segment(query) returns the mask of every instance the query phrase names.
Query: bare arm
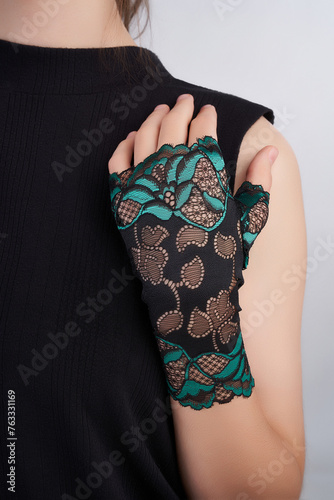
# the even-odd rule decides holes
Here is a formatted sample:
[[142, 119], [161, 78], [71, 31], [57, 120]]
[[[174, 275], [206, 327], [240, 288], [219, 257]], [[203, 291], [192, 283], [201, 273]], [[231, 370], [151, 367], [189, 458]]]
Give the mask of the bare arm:
[[[270, 500], [299, 499], [304, 469], [305, 449], [302, 398], [301, 359], [300, 341], [302, 309], [305, 280], [293, 272], [295, 266], [302, 265], [306, 258], [306, 234], [299, 168], [294, 153], [285, 139], [263, 116], [248, 131], [241, 146], [237, 168], [235, 192], [245, 179], [248, 167], [255, 154], [267, 144], [275, 145], [281, 153], [272, 168], [272, 182], [268, 223], [252, 248], [248, 268], [244, 272], [245, 283], [239, 292], [241, 329], [248, 358], [255, 381], [253, 392], [249, 398], [235, 398], [229, 403], [198, 411], [182, 407], [172, 399], [172, 403], [180, 467], [190, 498], [243, 500], [259, 498]], [[253, 138], [270, 137], [270, 142], [261, 144]], [[259, 144], [258, 149], [250, 145]]]

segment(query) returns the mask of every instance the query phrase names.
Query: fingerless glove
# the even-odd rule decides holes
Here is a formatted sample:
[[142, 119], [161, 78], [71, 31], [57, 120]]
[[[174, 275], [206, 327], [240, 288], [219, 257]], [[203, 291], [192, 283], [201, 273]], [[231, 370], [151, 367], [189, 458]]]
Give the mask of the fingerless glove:
[[169, 392], [180, 404], [198, 410], [211, 407], [214, 402], [227, 403], [237, 396], [250, 396], [254, 382], [248, 362], [240, 329], [238, 289], [244, 283], [242, 272], [248, 265], [249, 251], [255, 239], [266, 223], [268, 216], [269, 193], [263, 190], [262, 186], [244, 182], [233, 197], [230, 188], [230, 180], [219, 145], [212, 137], [206, 136], [189, 147], [182, 144], [173, 147], [167, 143], [139, 164], [119, 174], [114, 173], [109, 176], [111, 204], [116, 223], [124, 241], [134, 273], [142, 282], [142, 299], [147, 305], [158, 347], [162, 360]]

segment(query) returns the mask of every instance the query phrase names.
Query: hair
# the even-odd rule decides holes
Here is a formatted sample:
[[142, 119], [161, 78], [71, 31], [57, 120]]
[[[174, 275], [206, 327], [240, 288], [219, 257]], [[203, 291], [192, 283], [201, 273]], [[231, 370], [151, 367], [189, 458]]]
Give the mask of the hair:
[[147, 12], [146, 22], [144, 27], [138, 36], [139, 36], [144, 32], [149, 21], [149, 0], [116, 0], [116, 4], [121, 17], [125, 26], [127, 30], [129, 30], [131, 22], [135, 16], [137, 16], [140, 10], [144, 8]]
[[[116, 0], [116, 4], [118, 11], [126, 29], [129, 30], [135, 18], [137, 18], [137, 26], [139, 27], [140, 14], [144, 9], [146, 12], [146, 19], [143, 29], [133, 38], [135, 39], [142, 35], [150, 21], [150, 15], [149, 0]], [[121, 46], [119, 47], [114, 47], [114, 51], [118, 60], [122, 63], [124, 70], [128, 73], [129, 77], [134, 76], [130, 74], [128, 63], [126, 59], [126, 50]], [[142, 47], [139, 47], [138, 58], [146, 65], [150, 64], [151, 62], [149, 55], [142, 50]], [[100, 48], [100, 59], [102, 64], [108, 69], [108, 64], [105, 52], [106, 52], [105, 48]]]

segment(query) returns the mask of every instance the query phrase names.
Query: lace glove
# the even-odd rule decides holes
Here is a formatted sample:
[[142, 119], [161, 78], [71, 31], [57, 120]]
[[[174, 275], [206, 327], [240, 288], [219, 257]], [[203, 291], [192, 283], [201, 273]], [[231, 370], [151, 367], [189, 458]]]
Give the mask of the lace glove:
[[124, 240], [134, 273], [142, 282], [142, 299], [147, 305], [165, 371], [169, 394], [183, 406], [190, 406], [196, 410], [211, 407], [213, 402], [226, 403], [236, 396], [250, 396], [254, 382], [248, 362], [240, 329], [239, 314], [238, 289], [244, 282], [241, 271], [247, 267], [249, 250], [268, 219], [269, 194], [260, 186], [244, 181], [233, 198], [230, 187], [229, 178], [219, 145], [212, 137], [206, 136], [190, 147], [183, 144], [173, 147], [167, 143], [139, 164], [119, 174], [113, 172], [109, 177], [111, 204], [117, 226]]

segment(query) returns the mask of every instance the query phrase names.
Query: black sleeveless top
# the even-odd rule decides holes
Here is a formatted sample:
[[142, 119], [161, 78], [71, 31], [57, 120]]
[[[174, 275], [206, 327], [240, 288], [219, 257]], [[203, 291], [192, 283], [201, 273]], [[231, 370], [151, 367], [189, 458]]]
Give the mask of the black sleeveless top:
[[205, 103], [214, 104], [218, 114], [218, 141], [230, 174], [233, 189], [236, 162], [243, 135], [262, 114], [273, 124], [274, 115], [271, 109], [238, 97], [182, 81], [172, 76], [152, 51], [133, 46], [121, 50], [108, 48], [101, 59], [99, 49], [50, 48], [15, 44], [0, 39], [0, 266], [1, 300], [0, 304], [1, 414], [1, 498], [18, 498], [26, 500], [91, 499], [157, 499], [174, 500], [186, 497], [178, 470], [173, 424], [162, 364], [145, 305], [141, 300], [141, 283], [133, 275], [127, 254], [110, 209], [108, 161], [119, 142], [131, 131], [137, 129], [157, 104], [166, 103], [172, 107], [180, 93], [192, 93], [195, 99], [194, 117]]

